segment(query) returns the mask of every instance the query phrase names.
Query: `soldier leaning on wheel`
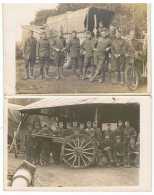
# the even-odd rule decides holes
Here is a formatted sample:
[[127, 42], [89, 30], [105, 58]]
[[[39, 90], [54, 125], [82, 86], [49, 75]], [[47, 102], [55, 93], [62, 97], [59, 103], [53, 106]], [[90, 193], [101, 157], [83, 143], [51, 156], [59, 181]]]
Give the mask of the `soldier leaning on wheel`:
[[57, 67], [57, 76], [56, 78], [57, 80], [61, 78], [65, 78], [63, 76], [63, 67], [65, 59], [65, 55], [64, 51], [66, 50], [65, 46], [66, 48], [66, 40], [63, 36], [63, 32], [61, 29], [58, 33], [58, 36], [54, 38], [53, 42], [52, 43], [52, 47], [54, 51], [54, 60]]
[[73, 78], [77, 79], [78, 77], [76, 73], [76, 69], [77, 65], [79, 66], [80, 76], [80, 78], [82, 78], [83, 70], [81, 57], [80, 48], [80, 40], [81, 39], [77, 38], [77, 32], [75, 31], [72, 32], [72, 37], [70, 41], [67, 43], [67, 47], [66, 47], [70, 57], [71, 57], [72, 68], [73, 72]]
[[82, 79], [85, 80], [86, 78], [86, 74], [88, 66], [91, 65], [91, 70], [90, 79], [93, 75], [94, 71], [94, 56], [93, 43], [95, 40], [92, 36], [90, 31], [87, 31], [86, 34], [86, 39], [82, 42], [81, 46], [81, 50], [83, 50], [84, 58], [83, 76]]
[[124, 80], [125, 64], [125, 56], [126, 42], [125, 40], [121, 38], [121, 32], [120, 30], [116, 30], [116, 39], [113, 40], [111, 48], [111, 66], [112, 76], [111, 74], [112, 79], [112, 83], [115, 84], [119, 83], [119, 70], [120, 72], [121, 84], [124, 85]]
[[[25, 41], [23, 48], [23, 55], [25, 62], [26, 75], [25, 79], [29, 79], [29, 78], [33, 79], [34, 78], [33, 75], [34, 67], [36, 56], [36, 48], [37, 42], [36, 38], [33, 37], [33, 32], [31, 29], [28, 34], [29, 36]], [[29, 68], [30, 70], [30, 76], [29, 73]]]
[[104, 69], [106, 58], [107, 60], [106, 53], [110, 50], [112, 42], [111, 41], [108, 37], [107, 34], [107, 30], [105, 27], [101, 33], [102, 36], [95, 41], [93, 45], [94, 51], [95, 49], [94, 58], [94, 62], [97, 67], [96, 71], [92, 78], [90, 80], [92, 83], [96, 77], [100, 74], [102, 73], [101, 77], [100, 78], [99, 82], [103, 82], [105, 79], [105, 74]]
[[[51, 55], [51, 51], [52, 53], [50, 43], [46, 36], [45, 32], [42, 32], [41, 34], [41, 38], [39, 39], [37, 44], [36, 53], [37, 59], [39, 59], [40, 69], [40, 74], [39, 79], [43, 79], [44, 77], [44, 76], [48, 78], [49, 78], [48, 74], [49, 68], [49, 63]], [[45, 74], [43, 73], [45, 72]], [[45, 71], [44, 70], [45, 68]]]

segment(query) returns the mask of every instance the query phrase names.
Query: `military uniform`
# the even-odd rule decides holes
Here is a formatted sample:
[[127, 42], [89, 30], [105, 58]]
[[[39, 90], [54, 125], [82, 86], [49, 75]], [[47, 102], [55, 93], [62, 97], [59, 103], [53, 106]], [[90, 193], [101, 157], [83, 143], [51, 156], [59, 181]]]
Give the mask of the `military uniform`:
[[82, 76], [82, 72], [83, 70], [81, 57], [80, 48], [80, 39], [76, 37], [77, 38], [73, 38], [68, 42], [67, 46], [67, 50], [69, 53], [70, 58], [71, 56], [71, 61], [72, 65], [73, 75], [76, 76], [76, 68], [77, 64], [79, 65], [80, 75], [81, 76]]
[[[114, 75], [115, 79], [114, 82], [117, 83], [118, 83], [119, 76], [119, 72], [120, 70], [121, 80], [121, 84], [124, 84], [124, 79], [125, 63], [125, 55], [126, 41], [124, 39], [120, 38], [116, 39], [114, 39], [112, 43], [111, 50], [111, 70], [114, 71]], [[115, 57], [117, 54], [121, 55], [117, 58]]]
[[104, 139], [106, 140], [102, 141], [101, 145], [101, 149], [102, 149], [104, 155], [106, 156], [109, 163], [109, 167], [110, 165], [113, 161], [112, 155], [112, 151], [113, 143], [111, 139]]
[[102, 138], [102, 134], [101, 129], [97, 127], [93, 127], [91, 131], [92, 131], [92, 135], [96, 141], [97, 144], [101, 144]]
[[[65, 49], [66, 45], [66, 39], [62, 37], [57, 36], [59, 37], [54, 38], [52, 45], [52, 47], [54, 51], [54, 57], [55, 65], [56, 63], [57, 67], [61, 67], [62, 69], [60, 75], [61, 73], [61, 78], [63, 75], [63, 66], [65, 58], [65, 54], [64, 51], [61, 50]], [[59, 68], [58, 71], [58, 76], [57, 74], [58, 78], [60, 76], [59, 73]], [[56, 51], [57, 48], [59, 51]]]
[[81, 49], [85, 50], [84, 51], [84, 61], [83, 74], [83, 78], [87, 77], [86, 76], [86, 71], [89, 64], [91, 65], [91, 76], [93, 75], [94, 67], [94, 56], [93, 43], [95, 40], [95, 39], [91, 37], [90, 39], [86, 38], [82, 43], [81, 45]]
[[105, 133], [104, 134], [103, 139], [105, 139], [105, 136], [108, 135], [109, 135], [110, 139], [110, 140], [114, 141], [114, 132], [111, 130], [107, 130], [103, 132]]
[[104, 27], [99, 27], [97, 30], [97, 36], [100, 37], [101, 37], [101, 32], [103, 31]]
[[[41, 148], [41, 138], [39, 137], [34, 137], [34, 156], [35, 164], [40, 164], [40, 160]], [[35, 129], [32, 133], [33, 134], [37, 134], [39, 131]]]
[[44, 66], [45, 68], [45, 76], [48, 75], [49, 68], [49, 64], [50, 56], [51, 48], [49, 40], [46, 38], [44, 39], [40, 38], [37, 45], [36, 54], [39, 58], [40, 68], [40, 75], [43, 80], [44, 76]]
[[129, 142], [131, 137], [136, 137], [136, 132], [134, 128], [130, 127], [126, 128], [124, 129], [123, 140], [124, 144], [125, 142], [126, 148]]
[[123, 140], [124, 128], [121, 126], [119, 126], [115, 129], [114, 134], [114, 141], [116, 141], [116, 137], [119, 136], [122, 142]]
[[94, 62], [97, 67], [96, 73], [95, 74], [90, 81], [93, 81], [101, 71], [103, 69], [106, 59], [106, 49], [110, 47], [112, 43], [110, 39], [108, 37], [102, 38], [104, 37], [101, 37], [99, 38], [94, 42], [93, 47], [94, 49], [97, 44], [97, 48], [94, 54]]
[[30, 72], [32, 78], [33, 76], [33, 70], [36, 57], [36, 48], [37, 42], [36, 38], [32, 37], [30, 38], [29, 36], [25, 41], [23, 52], [24, 53], [25, 65], [27, 77], [28, 80], [29, 76], [29, 64], [30, 66]]
[[25, 144], [25, 150], [26, 160], [31, 163], [33, 162], [34, 150], [34, 139], [32, 135], [30, 134], [32, 133], [27, 133], [25, 136], [24, 142]]
[[139, 166], [139, 152], [137, 151], [137, 147], [134, 141], [134, 143], [131, 143], [131, 140], [127, 147], [128, 162], [128, 167], [130, 167], [131, 158], [134, 157], [135, 158], [135, 162], [138, 168]]
[[123, 163], [126, 163], [126, 153], [125, 146], [123, 142], [119, 142], [121, 143], [115, 143], [113, 146], [113, 156], [117, 166], [119, 166], [119, 164], [122, 160]]
[[41, 165], [48, 166], [50, 161], [50, 156], [51, 146], [50, 139], [46, 138], [42, 138], [41, 141]]
[[108, 34], [108, 36], [111, 40], [112, 42], [115, 38], [116, 39], [115, 33], [116, 34], [115, 30], [113, 31], [110, 30]]

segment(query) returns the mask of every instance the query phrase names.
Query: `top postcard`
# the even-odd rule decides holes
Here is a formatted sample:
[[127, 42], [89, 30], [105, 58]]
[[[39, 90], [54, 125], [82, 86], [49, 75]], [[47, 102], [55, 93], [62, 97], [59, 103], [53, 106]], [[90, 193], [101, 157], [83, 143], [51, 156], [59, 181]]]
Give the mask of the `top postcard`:
[[5, 95], [22, 94], [32, 94], [41, 95], [45, 94], [54, 95], [63, 95], [78, 95], [116, 94], [151, 95], [151, 36], [150, 31], [151, 27], [150, 18], [150, 4], [126, 3], [106, 3], [98, 4], [82, 3], [78, 4], [72, 3], [61, 3], [59, 4], [3, 4], [4, 55], [4, 91]]

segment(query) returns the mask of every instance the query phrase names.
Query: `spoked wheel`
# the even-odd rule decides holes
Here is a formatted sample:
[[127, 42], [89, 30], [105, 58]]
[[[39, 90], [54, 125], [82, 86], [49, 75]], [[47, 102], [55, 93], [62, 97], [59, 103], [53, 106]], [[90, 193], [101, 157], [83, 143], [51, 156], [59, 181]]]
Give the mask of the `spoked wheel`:
[[64, 162], [72, 168], [84, 168], [89, 166], [94, 162], [96, 155], [95, 141], [91, 138], [85, 135], [72, 135], [63, 143], [62, 148], [62, 157]]
[[125, 73], [125, 77], [126, 83], [128, 87], [131, 91], [135, 91], [138, 87], [139, 83], [139, 76], [138, 72], [134, 67], [130, 66], [129, 65], [126, 69]]

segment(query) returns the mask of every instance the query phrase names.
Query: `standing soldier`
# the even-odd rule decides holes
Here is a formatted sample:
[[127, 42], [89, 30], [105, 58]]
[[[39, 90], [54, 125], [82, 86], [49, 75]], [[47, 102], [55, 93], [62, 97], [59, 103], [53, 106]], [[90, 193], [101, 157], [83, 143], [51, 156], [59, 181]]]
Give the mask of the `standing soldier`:
[[55, 63], [57, 67], [57, 75], [56, 79], [64, 78], [63, 77], [63, 68], [65, 57], [65, 53], [64, 53], [66, 45], [66, 40], [63, 36], [63, 31], [60, 30], [57, 37], [53, 40], [52, 47], [54, 51], [54, 57]]
[[101, 37], [101, 33], [104, 27], [103, 26], [103, 22], [101, 20], [99, 23], [99, 28], [98, 26], [97, 33], [98, 37]]
[[77, 121], [73, 121], [73, 128], [72, 129], [75, 135], [79, 134], [79, 129], [77, 125]]
[[87, 128], [85, 130], [86, 135], [90, 136], [92, 132], [91, 121], [88, 121], [87, 124]]
[[118, 127], [115, 129], [114, 134], [114, 141], [116, 141], [116, 137], [119, 136], [121, 141], [123, 141], [123, 139], [124, 129], [123, 124], [121, 120], [119, 120], [118, 123]]
[[115, 84], [119, 82], [119, 70], [120, 72], [121, 84], [124, 85], [124, 80], [125, 64], [125, 54], [126, 44], [125, 40], [121, 38], [121, 32], [120, 30], [116, 30], [116, 39], [113, 40], [111, 50], [111, 69], [113, 72], [112, 76], [114, 77], [113, 82], [113, 84]]
[[80, 40], [81, 39], [77, 38], [77, 33], [78, 32], [74, 31], [72, 33], [72, 39], [68, 42], [67, 46], [67, 50], [71, 58], [72, 67], [73, 73], [73, 78], [77, 79], [78, 78], [76, 72], [76, 68], [77, 64], [79, 65], [80, 75], [81, 79], [82, 77], [82, 72], [83, 70], [81, 57], [80, 48]]
[[110, 25], [109, 35], [108, 33], [110, 39], [111, 39], [112, 42], [116, 37], [115, 25], [112, 23]]
[[123, 143], [124, 141], [126, 148], [129, 142], [131, 137], [136, 137], [136, 132], [134, 128], [130, 127], [130, 125], [129, 121], [127, 121], [126, 120], [125, 125], [126, 129], [125, 127], [123, 137]]
[[34, 139], [32, 135], [32, 128], [30, 125], [28, 128], [28, 132], [25, 136], [24, 143], [25, 147], [25, 151], [26, 159], [28, 162], [33, 163], [34, 148]]
[[64, 131], [63, 135], [66, 136], [74, 135], [73, 134], [74, 132], [73, 131], [71, 123], [67, 123], [67, 129], [65, 130]]
[[[26, 76], [25, 80], [26, 79], [30, 79], [29, 78], [33, 79], [34, 78], [33, 75], [34, 65], [36, 57], [36, 48], [37, 42], [36, 38], [33, 37], [33, 32], [31, 29], [28, 34], [29, 34], [29, 36], [25, 41], [24, 47], [23, 50], [23, 56], [25, 60]], [[30, 67], [30, 78], [29, 75], [29, 65]]]
[[129, 66], [131, 62], [130, 62], [132, 57], [135, 57], [135, 60], [137, 60], [141, 59], [141, 56], [140, 56], [142, 53], [142, 46], [141, 42], [140, 42], [136, 39], [135, 38], [135, 33], [132, 31], [130, 31], [130, 40], [129, 38], [126, 42], [126, 52], [125, 50], [126, 56], [126, 66]]
[[97, 127], [97, 121], [95, 121], [93, 122], [92, 135], [95, 139], [97, 144], [100, 145], [102, 141], [102, 134], [101, 129]]
[[104, 138], [105, 140], [105, 135], [109, 135], [110, 138], [113, 142], [114, 138], [114, 133], [111, 129], [111, 124], [108, 123], [107, 125], [107, 129], [104, 133]]
[[86, 134], [85, 131], [84, 123], [80, 123], [79, 134]]
[[90, 77], [92, 77], [94, 70], [94, 55], [93, 46], [94, 38], [92, 36], [90, 31], [87, 31], [86, 36], [88, 37], [82, 42], [81, 46], [81, 50], [84, 50], [84, 63], [83, 72], [83, 76], [82, 78], [83, 80], [86, 79], [86, 73], [89, 63], [91, 66], [91, 73]]
[[[111, 47], [111, 43], [112, 43], [110, 39], [107, 36], [107, 30], [105, 27], [101, 33], [102, 36], [95, 41], [93, 45], [93, 47], [95, 51], [94, 58], [94, 62], [97, 67], [96, 72], [92, 78], [90, 80], [92, 83], [94, 80], [100, 73], [104, 67], [106, 59], [106, 54], [109, 50]], [[100, 82], [102, 82], [105, 78], [105, 73], [103, 69], [103, 77], [100, 77], [99, 83]], [[97, 44], [97, 49], [96, 47]]]
[[46, 37], [46, 36], [45, 32], [42, 32], [41, 34], [41, 38], [39, 40], [37, 44], [36, 53], [37, 58], [39, 59], [40, 67], [40, 77], [38, 78], [43, 79], [44, 77], [44, 67], [45, 69], [45, 77], [49, 78], [48, 74], [49, 68], [49, 62], [51, 54], [51, 48], [49, 40]]

